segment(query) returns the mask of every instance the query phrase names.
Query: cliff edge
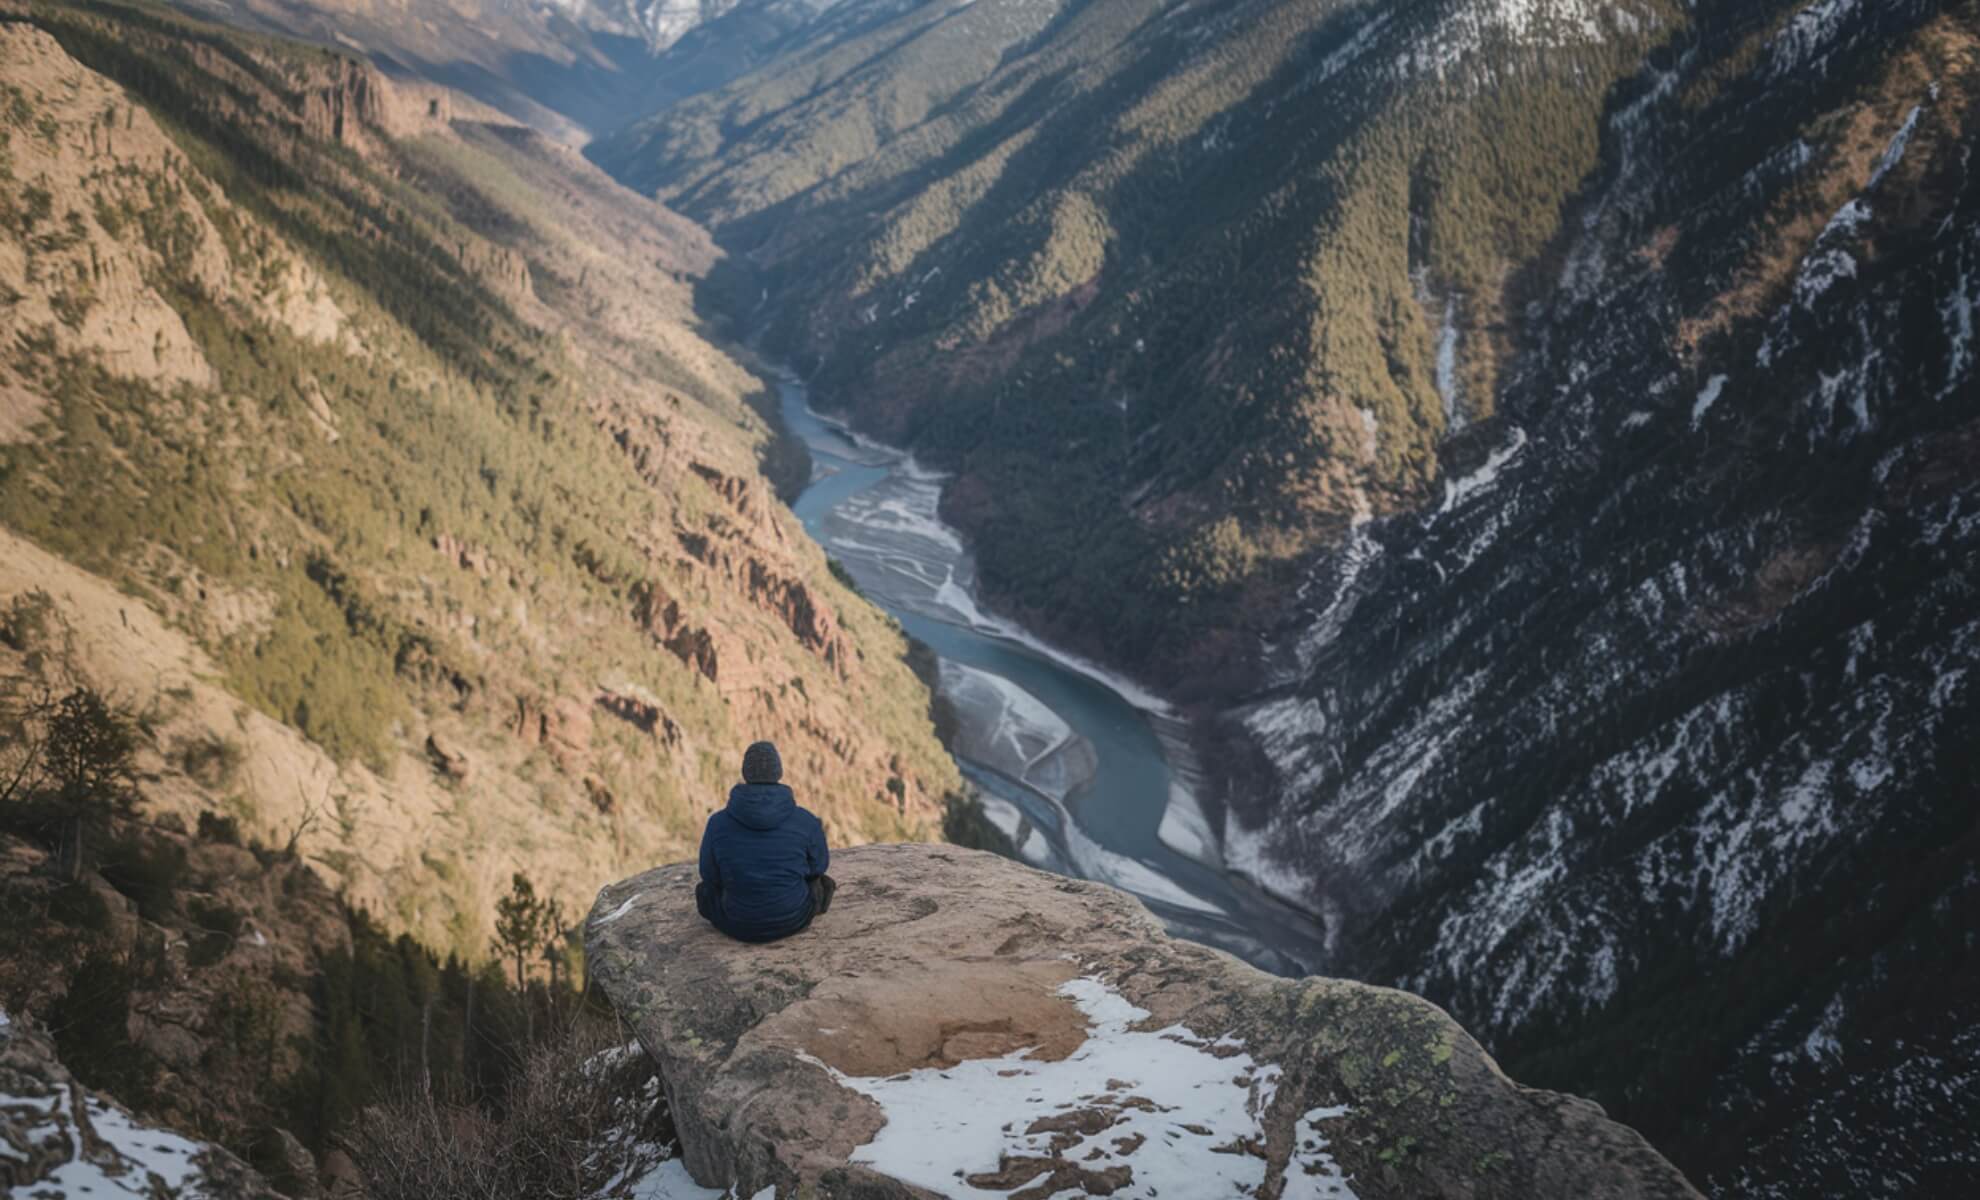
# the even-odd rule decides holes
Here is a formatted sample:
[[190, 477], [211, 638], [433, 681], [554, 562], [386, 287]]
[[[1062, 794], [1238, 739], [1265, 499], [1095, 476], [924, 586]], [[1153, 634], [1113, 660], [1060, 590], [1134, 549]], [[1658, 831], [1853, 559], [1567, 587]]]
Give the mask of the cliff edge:
[[767, 947], [732, 943], [695, 916], [691, 863], [658, 868], [603, 889], [585, 927], [591, 973], [661, 1068], [688, 1170], [699, 1183], [745, 1195], [887, 1198], [1090, 1195], [1183, 1197], [1694, 1197], [1699, 1193], [1638, 1135], [1583, 1099], [1517, 1086], [1443, 1010], [1406, 993], [1333, 979], [1277, 980], [1216, 951], [1171, 939], [1132, 897], [1104, 886], [1050, 875], [992, 855], [942, 846], [874, 845], [837, 852], [835, 906], [804, 933]]

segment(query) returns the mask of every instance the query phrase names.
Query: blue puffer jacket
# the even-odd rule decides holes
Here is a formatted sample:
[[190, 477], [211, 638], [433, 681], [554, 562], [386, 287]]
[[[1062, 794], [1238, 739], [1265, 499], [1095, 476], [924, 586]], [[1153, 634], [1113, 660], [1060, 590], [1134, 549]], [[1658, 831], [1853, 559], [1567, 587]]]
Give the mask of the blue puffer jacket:
[[729, 936], [748, 941], [769, 941], [803, 929], [813, 915], [807, 879], [826, 873], [830, 856], [821, 822], [814, 814], [796, 805], [791, 789], [783, 784], [743, 784], [732, 788], [727, 807], [709, 818], [700, 847], [699, 866], [701, 879], [714, 893], [718, 914], [710, 917]]

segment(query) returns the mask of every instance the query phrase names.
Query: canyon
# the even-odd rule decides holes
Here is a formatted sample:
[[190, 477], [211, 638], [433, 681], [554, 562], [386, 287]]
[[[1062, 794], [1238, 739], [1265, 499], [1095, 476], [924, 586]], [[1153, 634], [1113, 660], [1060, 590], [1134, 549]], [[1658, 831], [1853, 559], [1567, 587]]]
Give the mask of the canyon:
[[[1520, 1082], [1592, 1098], [1712, 1195], [1953, 1194], [1974, 1179], [1974, 879], [1975, 466], [1973, 101], [1980, 14], [1971, 0], [1393, 0], [859, 0], [682, 4], [232, 3], [206, 9], [253, 34], [115, 4], [106, 11], [6, 0], [10, 125], [1, 333], [23, 349], [0, 378], [5, 596], [18, 612], [0, 666], [45, 688], [92, 680], [157, 713], [146, 797], [186, 821], [228, 810], [264, 842], [299, 842], [333, 887], [429, 945], [485, 953], [489, 900], [524, 866], [575, 916], [600, 884], [686, 853], [745, 740], [769, 732], [809, 779], [836, 844], [962, 836], [1134, 893], [1171, 929], [1278, 971], [1405, 988], [1440, 1006]], [[1349, 1182], [1401, 1186], [1369, 1162]]]

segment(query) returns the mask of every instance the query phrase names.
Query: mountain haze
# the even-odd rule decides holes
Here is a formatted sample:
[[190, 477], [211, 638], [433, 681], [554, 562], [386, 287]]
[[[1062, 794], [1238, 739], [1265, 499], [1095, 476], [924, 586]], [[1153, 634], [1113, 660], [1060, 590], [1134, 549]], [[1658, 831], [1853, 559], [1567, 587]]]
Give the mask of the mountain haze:
[[774, 53], [777, 46], [833, 6], [832, 0], [266, 0], [187, 0], [179, 6], [194, 15], [220, 15], [238, 25], [300, 37], [367, 58], [394, 77], [448, 85], [572, 145], [733, 77]]

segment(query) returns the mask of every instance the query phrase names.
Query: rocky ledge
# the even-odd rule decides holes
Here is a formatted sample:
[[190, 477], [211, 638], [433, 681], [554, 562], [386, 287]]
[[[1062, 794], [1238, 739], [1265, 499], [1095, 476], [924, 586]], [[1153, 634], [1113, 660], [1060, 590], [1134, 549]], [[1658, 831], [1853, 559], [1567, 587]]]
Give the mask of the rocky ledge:
[[1517, 1086], [1441, 1009], [1406, 993], [1332, 979], [1274, 979], [1220, 952], [1171, 939], [1133, 897], [1101, 885], [1056, 877], [989, 854], [939, 846], [868, 846], [836, 853], [837, 901], [806, 933], [766, 947], [729, 942], [693, 913], [691, 863], [658, 868], [604, 889], [586, 924], [590, 971], [661, 1068], [688, 1171], [700, 1184], [743, 1196], [880, 1198], [1081, 1196], [1291, 1200], [1314, 1197], [1696, 1197], [1684, 1178], [1637, 1134], [1583, 1099]]

